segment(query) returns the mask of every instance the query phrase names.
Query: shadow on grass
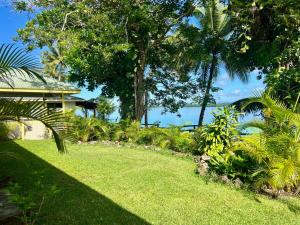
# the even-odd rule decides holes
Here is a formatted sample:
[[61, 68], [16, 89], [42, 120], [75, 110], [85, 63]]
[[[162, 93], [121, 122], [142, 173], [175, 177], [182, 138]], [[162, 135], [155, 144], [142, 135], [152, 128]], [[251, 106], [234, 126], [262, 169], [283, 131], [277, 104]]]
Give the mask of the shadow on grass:
[[13, 142], [0, 142], [0, 152], [6, 151], [15, 152], [21, 155], [27, 163], [14, 159], [0, 158], [0, 175], [10, 176], [24, 188], [24, 193], [29, 193], [33, 194], [36, 201], [40, 201], [41, 191], [35, 189], [33, 184], [40, 180], [46, 188], [55, 185], [60, 191], [55, 197], [45, 202], [38, 220], [37, 224], [50, 225], [115, 225], [148, 225], [149, 223], [118, 205], [109, 199], [77, 180], [71, 177], [65, 173]]
[[300, 206], [296, 204], [291, 201], [289, 201], [285, 199], [279, 199], [279, 201], [285, 204], [286, 204], [290, 211], [296, 213], [296, 214], [300, 214]]

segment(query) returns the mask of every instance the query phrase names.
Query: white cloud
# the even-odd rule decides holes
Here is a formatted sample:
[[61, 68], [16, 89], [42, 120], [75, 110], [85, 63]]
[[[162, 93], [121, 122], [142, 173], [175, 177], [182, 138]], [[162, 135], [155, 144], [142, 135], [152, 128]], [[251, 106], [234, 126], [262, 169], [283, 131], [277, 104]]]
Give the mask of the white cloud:
[[220, 82], [219, 80], [216, 84], [221, 87], [225, 87], [227, 84], [228, 83], [222, 80]]
[[233, 94], [240, 94], [241, 92], [241, 90], [239, 89], [235, 89], [233, 92]]

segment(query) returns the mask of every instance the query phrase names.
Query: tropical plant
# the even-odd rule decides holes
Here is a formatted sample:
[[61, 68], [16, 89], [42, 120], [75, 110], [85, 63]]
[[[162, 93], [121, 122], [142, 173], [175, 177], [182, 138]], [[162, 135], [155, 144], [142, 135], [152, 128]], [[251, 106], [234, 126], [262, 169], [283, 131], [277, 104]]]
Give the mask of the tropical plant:
[[107, 123], [96, 118], [86, 118], [78, 116], [71, 116], [73, 117], [68, 119], [71, 121], [73, 125], [73, 133], [77, 140], [84, 142], [95, 141], [108, 139], [109, 137], [109, 127]]
[[89, 90], [93, 90], [99, 85], [103, 86], [103, 92], [110, 97], [116, 96], [120, 98], [122, 119], [133, 118], [140, 121], [145, 113], [145, 98], [146, 84], [145, 75], [150, 68], [156, 71], [162, 71], [163, 57], [166, 53], [175, 57], [178, 52], [174, 53], [172, 44], [169, 38], [183, 21], [190, 16], [194, 8], [193, 0], [154, 1], [150, 0], [139, 1], [133, 0], [124, 0], [116, 2], [104, 1], [102, 5], [97, 1], [81, 1], [77, 2], [67, 1], [61, 4], [61, 0], [43, 1], [33, 1], [29, 3], [22, 0], [16, 0], [16, 9], [26, 11], [35, 11], [34, 16], [27, 24], [25, 28], [18, 31], [19, 36], [30, 48], [47, 46], [55, 40], [63, 47], [70, 69], [70, 78], [83, 86], [88, 85]]
[[266, 90], [271, 94], [290, 107], [295, 103], [298, 94], [300, 90], [300, 78], [299, 74], [300, 64], [300, 41], [299, 36], [300, 32], [299, 28], [300, 24], [300, 7], [297, 0], [274, 0], [270, 1], [262, 0], [249, 1], [231, 0], [230, 3], [229, 12], [233, 17], [234, 30], [232, 36], [235, 40], [236, 48], [245, 53], [240, 55], [241, 63], [246, 64], [253, 70], [259, 71], [258, 79], [263, 79], [266, 86]]
[[124, 120], [116, 124], [110, 124], [110, 139], [116, 141], [128, 142], [135, 143], [141, 145], [148, 145], [180, 152], [193, 152], [196, 146], [192, 133], [186, 132], [181, 131], [181, 127], [159, 128], [155, 126], [142, 128], [140, 122], [132, 122], [128, 120]]
[[[194, 71], [198, 77], [199, 88], [203, 93], [202, 102], [198, 125], [202, 127], [206, 107], [209, 102], [212, 99], [211, 92], [217, 90], [213, 85], [214, 80], [219, 76], [219, 67], [223, 64], [231, 78], [237, 77], [244, 82], [248, 81], [247, 73], [248, 69], [241, 64], [239, 61], [238, 53], [232, 50], [233, 48], [233, 43], [230, 39], [233, 29], [231, 25], [232, 17], [225, 11], [228, 9], [226, 4], [222, 3], [218, 0], [204, 0], [199, 7], [196, 8], [194, 14], [199, 24], [197, 27], [193, 26], [193, 41], [190, 48], [194, 49], [191, 54], [195, 61], [193, 64], [194, 66]], [[191, 32], [186, 32], [191, 37]]]
[[258, 102], [264, 105], [263, 113], [265, 120], [263, 121], [255, 121], [245, 124], [244, 127], [255, 127], [260, 129], [264, 132], [258, 135], [254, 135], [244, 138], [234, 144], [234, 149], [242, 150], [256, 160], [257, 168], [253, 174], [257, 187], [261, 188], [264, 184], [272, 188], [272, 191], [275, 196], [283, 189], [287, 191], [299, 191], [300, 177], [300, 114], [288, 108], [281, 102], [272, 98], [266, 94], [262, 94], [262, 96], [258, 96], [247, 103]]
[[219, 108], [212, 113], [213, 117], [213, 122], [204, 127], [200, 127], [195, 133], [195, 138], [198, 144], [198, 152], [201, 154], [205, 153], [210, 154], [214, 154], [213, 151], [219, 154], [230, 147], [234, 138], [235, 138], [238, 133], [237, 128], [239, 124], [238, 119], [239, 113], [236, 112], [234, 107], [227, 106], [223, 108]]
[[97, 105], [97, 109], [96, 107], [97, 113], [97, 117], [100, 119], [105, 121], [108, 120], [108, 116], [114, 112], [115, 110], [115, 106], [110, 100], [103, 96], [99, 96], [97, 100], [96, 98]]
[[185, 131], [181, 131], [181, 127], [174, 127], [176, 126], [165, 129], [161, 128], [161, 135], [157, 137], [155, 141], [156, 145], [157, 145], [162, 148], [165, 148], [170, 149], [174, 151], [181, 152], [186, 152], [184, 153], [192, 152], [195, 148], [195, 144], [192, 133]]
[[8, 140], [9, 130], [9, 129], [5, 123], [1, 122], [0, 125], [0, 141], [7, 140]]
[[[64, 142], [64, 137], [72, 140], [72, 136], [70, 132], [69, 125], [65, 123], [65, 118], [63, 112], [58, 112], [50, 111], [45, 107], [43, 102], [35, 101], [27, 102], [23, 102], [22, 99], [18, 100], [4, 98], [0, 98], [0, 121], [11, 120], [22, 121], [22, 118], [28, 118], [40, 121], [48, 128], [51, 130], [56, 143], [57, 147], [60, 152], [65, 152], [66, 150]], [[17, 48], [12, 45], [0, 45], [0, 77], [3, 81], [9, 83], [13, 88], [13, 83], [10, 82], [9, 78], [17, 74], [20, 74], [29, 79], [36, 77], [44, 81], [44, 80], [38, 71], [38, 65], [32, 57], [27, 55], [22, 49]]]
[[64, 61], [65, 59], [66, 58], [62, 55], [62, 51], [61, 47], [57, 46], [50, 46], [48, 51], [43, 52], [42, 58], [42, 62], [44, 65], [44, 69], [46, 74], [59, 80], [60, 81], [66, 80], [65, 79], [66, 65]]
[[147, 128], [141, 129], [136, 138], [136, 143], [141, 144], [147, 145], [151, 145], [166, 149], [168, 149], [179, 152], [192, 152], [195, 148], [195, 142], [193, 138], [193, 134], [189, 132], [185, 131], [181, 131], [181, 127], [177, 127], [175, 126], [168, 128], [159, 128], [154, 126]]
[[13, 85], [10, 80], [11, 76], [18, 74], [22, 75], [25, 77], [33, 78], [37, 78], [45, 82], [42, 76], [40, 75], [39, 70], [39, 66], [37, 62], [22, 49], [18, 48], [13, 45], [1, 44], [0, 47], [0, 81], [3, 81], [7, 83], [11, 86]]
[[196, 154], [206, 154], [210, 159], [208, 162], [210, 167], [210, 171], [218, 174], [219, 175], [225, 175], [232, 179], [238, 178], [244, 181], [249, 182], [251, 181], [250, 172], [249, 172], [253, 167], [253, 160], [247, 155], [241, 151], [233, 151], [232, 147], [239, 136], [238, 125], [239, 125], [238, 120], [239, 113], [235, 109], [234, 107], [225, 107], [222, 109], [220, 108], [213, 112], [214, 119], [212, 123], [204, 127], [200, 127], [195, 133], [195, 137], [198, 147]]

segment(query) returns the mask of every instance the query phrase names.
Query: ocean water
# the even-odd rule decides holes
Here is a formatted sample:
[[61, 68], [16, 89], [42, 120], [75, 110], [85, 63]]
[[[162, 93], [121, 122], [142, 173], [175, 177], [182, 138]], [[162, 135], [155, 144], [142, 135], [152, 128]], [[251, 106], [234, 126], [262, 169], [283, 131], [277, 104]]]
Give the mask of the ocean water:
[[[164, 111], [162, 107], [153, 107], [155, 108], [151, 108], [148, 112], [148, 124], [159, 123], [160, 128], [161, 127], [168, 127], [172, 125], [180, 126], [183, 125], [197, 125], [198, 123], [199, 116], [200, 112], [200, 107], [185, 107], [181, 109], [180, 109], [178, 113], [165, 113], [164, 115], [163, 111]], [[207, 107], [204, 118], [204, 124], [207, 124], [213, 121], [212, 111], [218, 109], [215, 107]], [[249, 121], [254, 119], [258, 119], [261, 118], [257, 115], [251, 114], [249, 114], [239, 118], [239, 122], [241, 123]], [[112, 121], [118, 121], [120, 117], [119, 113], [118, 112], [114, 112], [110, 117], [111, 122]], [[144, 123], [144, 119], [143, 118], [142, 123]], [[180, 116], [177, 115], [180, 114]]]

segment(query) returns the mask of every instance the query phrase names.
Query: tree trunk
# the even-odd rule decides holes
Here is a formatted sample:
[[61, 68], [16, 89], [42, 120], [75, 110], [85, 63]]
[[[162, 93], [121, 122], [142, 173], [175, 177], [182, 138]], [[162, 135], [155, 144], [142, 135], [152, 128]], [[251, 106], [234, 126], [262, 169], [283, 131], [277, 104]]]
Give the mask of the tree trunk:
[[144, 49], [140, 49], [139, 52], [140, 55], [136, 73], [135, 72], [134, 84], [135, 104], [135, 120], [140, 121], [141, 121], [145, 111], [145, 99], [144, 78], [144, 73], [146, 62], [146, 52]]
[[118, 95], [118, 96], [120, 100], [120, 115], [122, 120], [128, 119], [133, 120], [134, 118], [134, 98], [133, 89], [132, 91], [129, 95], [129, 93], [122, 93]]
[[209, 75], [206, 88], [205, 93], [202, 104], [199, 119], [198, 126], [202, 126], [203, 124], [204, 117], [206, 108], [209, 101], [210, 92], [211, 86], [212, 88], [212, 83], [217, 62], [217, 58], [215, 54], [213, 54], [212, 62], [211, 63], [210, 68]]

